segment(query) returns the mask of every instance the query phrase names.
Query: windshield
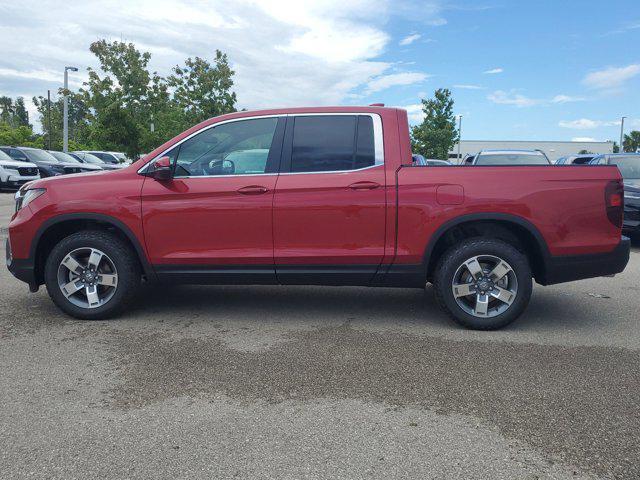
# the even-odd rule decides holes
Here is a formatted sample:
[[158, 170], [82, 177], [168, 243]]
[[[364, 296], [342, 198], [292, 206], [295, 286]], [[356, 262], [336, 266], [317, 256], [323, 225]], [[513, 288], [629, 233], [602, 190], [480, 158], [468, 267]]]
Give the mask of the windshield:
[[77, 154], [87, 163], [99, 165], [103, 165], [106, 163], [102, 161], [102, 160], [95, 156], [91, 154], [87, 153], [83, 153], [81, 154]]
[[627, 156], [620, 156], [610, 157], [610, 164], [614, 164], [618, 166], [622, 176], [625, 179], [640, 179], [640, 155], [631, 155]]
[[542, 155], [530, 154], [480, 154], [476, 160], [475, 165], [548, 165], [549, 163], [546, 157]]
[[14, 161], [9, 155], [4, 152], [5, 151], [0, 150], [0, 160], [5, 161]]
[[49, 153], [54, 157], [61, 162], [70, 163], [80, 163], [77, 159], [68, 154], [63, 152], [54, 151], [50, 151], [47, 153]]
[[33, 149], [24, 149], [23, 151], [31, 161], [32, 160], [43, 162], [54, 163], [60, 163], [55, 157], [43, 150]]

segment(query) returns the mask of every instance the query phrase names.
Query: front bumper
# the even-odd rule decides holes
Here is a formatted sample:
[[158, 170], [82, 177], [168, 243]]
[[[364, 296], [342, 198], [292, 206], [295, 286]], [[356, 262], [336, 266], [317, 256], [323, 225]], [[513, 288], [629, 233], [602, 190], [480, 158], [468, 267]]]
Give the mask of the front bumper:
[[31, 291], [38, 291], [38, 284], [35, 277], [35, 267], [33, 261], [30, 259], [13, 259], [10, 240], [8, 237], [5, 244], [5, 254], [7, 267], [14, 277], [28, 284]]
[[631, 242], [628, 237], [622, 236], [620, 242], [612, 252], [597, 254], [569, 256], [551, 256], [546, 261], [546, 266], [544, 278], [539, 283], [546, 285], [554, 284], [602, 276], [611, 276], [622, 272], [625, 268], [629, 260]]

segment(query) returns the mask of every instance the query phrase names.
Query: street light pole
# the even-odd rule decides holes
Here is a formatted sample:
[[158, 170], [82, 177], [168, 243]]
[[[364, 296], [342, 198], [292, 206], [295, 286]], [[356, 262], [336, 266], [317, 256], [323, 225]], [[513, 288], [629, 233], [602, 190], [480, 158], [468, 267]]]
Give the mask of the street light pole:
[[461, 127], [462, 115], [459, 115], [458, 118], [459, 122], [458, 129], [458, 137], [459, 135], [458, 141], [457, 158], [458, 162], [456, 163], [460, 163], [461, 157], [460, 159], [461, 141]]
[[65, 66], [64, 73], [64, 82], [63, 105], [63, 151], [66, 152], [68, 151], [68, 100], [67, 96], [68, 86], [68, 71], [72, 71], [77, 72], [79, 68], [69, 66]]
[[621, 118], [621, 125], [620, 138], [619, 151], [620, 153], [624, 153], [623, 140], [624, 142], [624, 121], [626, 117], [624, 116], [622, 117]]
[[47, 134], [48, 140], [48, 149], [51, 150], [51, 115], [50, 111], [51, 103], [50, 94], [50, 90], [47, 90], [47, 128], [48, 136]]

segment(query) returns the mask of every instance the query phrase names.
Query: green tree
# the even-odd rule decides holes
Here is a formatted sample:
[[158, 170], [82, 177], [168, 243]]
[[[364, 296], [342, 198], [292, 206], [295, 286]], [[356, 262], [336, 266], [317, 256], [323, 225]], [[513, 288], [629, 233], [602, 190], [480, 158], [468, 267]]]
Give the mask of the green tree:
[[29, 123], [28, 114], [23, 97], [17, 97], [15, 101], [11, 98], [3, 95], [0, 99], [0, 145], [30, 146], [37, 147], [41, 147], [42, 143], [41, 136], [33, 133], [32, 127]]
[[13, 98], [6, 96], [0, 96], [0, 122], [10, 125], [12, 125], [13, 121], [14, 110], [13, 105]]
[[130, 158], [135, 158], [140, 152], [140, 131], [130, 112], [117, 103], [112, 103], [100, 113], [96, 120], [95, 128], [92, 129], [92, 143], [98, 144], [102, 149], [109, 150], [122, 151], [127, 154]]
[[14, 124], [17, 126], [25, 126], [30, 127], [29, 119], [29, 115], [25, 105], [23, 97], [17, 97], [14, 103]]
[[30, 127], [24, 126], [15, 127], [6, 122], [2, 121], [0, 123], [0, 145], [28, 146], [28, 144], [32, 143], [35, 139], [33, 132]]
[[[122, 151], [133, 157], [153, 149], [196, 123], [211, 117], [235, 111], [236, 95], [232, 90], [234, 73], [225, 54], [217, 50], [213, 63], [198, 57], [194, 59], [188, 58], [182, 67], [176, 66], [168, 79], [149, 69], [150, 53], [138, 50], [133, 43], [99, 40], [91, 44], [90, 50], [98, 59], [101, 68], [96, 69], [88, 68], [88, 79], [77, 92], [59, 90], [57, 98], [49, 104], [45, 97], [34, 97], [33, 101], [37, 108], [44, 134], [41, 141], [46, 146], [50, 136], [53, 149], [62, 149], [63, 98], [66, 93], [69, 104], [69, 135], [70, 145], [81, 145], [98, 149]], [[6, 117], [6, 123], [13, 125], [17, 105], [10, 98], [0, 97], [0, 122]], [[28, 116], [20, 114], [20, 125], [28, 121]], [[51, 123], [49, 124], [47, 111], [50, 107]]]
[[[45, 143], [48, 147], [49, 136], [51, 136], [51, 147], [56, 150], [61, 150], [63, 141], [63, 100], [62, 96], [65, 90], [60, 89], [58, 98], [52, 100], [50, 105], [51, 127], [49, 124], [47, 110], [47, 106], [48, 98], [41, 96], [32, 98], [32, 100], [37, 109]], [[92, 116], [91, 112], [82, 95], [68, 91], [68, 100], [69, 141], [89, 146], [92, 126], [90, 120]]]
[[624, 135], [624, 140], [623, 144], [625, 152], [633, 152], [640, 151], [640, 131], [634, 130], [629, 133]]
[[[133, 43], [111, 42], [100, 40], [92, 44], [90, 49], [99, 59], [101, 73], [89, 68], [89, 79], [80, 92], [91, 111], [90, 120], [94, 128], [90, 138], [94, 142], [99, 142], [100, 148], [110, 148], [123, 151], [134, 157], [143, 151], [148, 151], [184, 130], [187, 124], [182, 113], [176, 103], [172, 101], [166, 79], [148, 69], [148, 64], [151, 57], [150, 53], [138, 51]], [[115, 119], [123, 120], [130, 130], [130, 138], [125, 138], [119, 128], [109, 126], [109, 122]], [[94, 130], [107, 126], [107, 130], [99, 132]]]
[[184, 66], [174, 66], [173, 73], [168, 79], [168, 85], [174, 89], [174, 100], [180, 109], [185, 112], [187, 121], [190, 125], [198, 123], [212, 117], [236, 111], [236, 94], [232, 91], [234, 71], [230, 67], [227, 56], [217, 49], [213, 65], [206, 60], [199, 57], [186, 59]]
[[422, 107], [425, 117], [422, 123], [412, 127], [411, 132], [413, 153], [421, 154], [427, 158], [448, 159], [448, 153], [458, 140], [459, 136], [453, 112], [454, 102], [448, 89], [439, 89], [434, 92], [434, 99], [422, 99]]

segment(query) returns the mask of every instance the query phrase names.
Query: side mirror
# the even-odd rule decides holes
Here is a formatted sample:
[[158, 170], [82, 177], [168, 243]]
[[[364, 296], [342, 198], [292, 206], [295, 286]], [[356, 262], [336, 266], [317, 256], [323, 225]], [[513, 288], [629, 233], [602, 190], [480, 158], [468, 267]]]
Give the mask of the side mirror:
[[168, 156], [164, 156], [154, 161], [150, 167], [147, 174], [149, 177], [153, 178], [158, 181], [166, 181], [171, 180], [172, 176], [171, 160]]

